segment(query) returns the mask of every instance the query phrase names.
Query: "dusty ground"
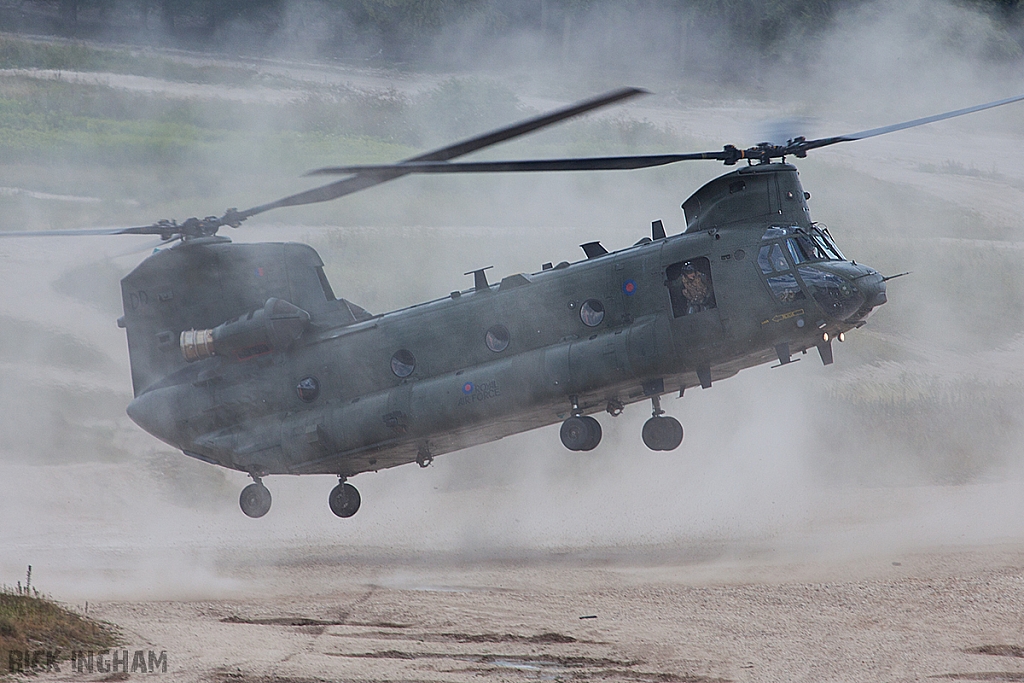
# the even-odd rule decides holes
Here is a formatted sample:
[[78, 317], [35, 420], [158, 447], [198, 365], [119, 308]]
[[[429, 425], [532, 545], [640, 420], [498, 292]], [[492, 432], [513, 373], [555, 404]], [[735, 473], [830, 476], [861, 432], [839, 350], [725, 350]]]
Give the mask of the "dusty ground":
[[[183, 681], [528, 681], [532, 680], [701, 681], [920, 681], [938, 679], [996, 681], [1024, 680], [1022, 625], [1024, 549], [1015, 546], [879, 557], [838, 564], [706, 560], [721, 548], [649, 548], [606, 553], [600, 550], [471, 560], [434, 555], [407, 556], [366, 551], [312, 551], [267, 564], [254, 552], [222, 568], [244, 583], [246, 595], [227, 600], [105, 602], [91, 607], [90, 613], [121, 625], [130, 649], [156, 648], [168, 651], [168, 678]], [[83, 680], [76, 674], [52, 677], [57, 680]]]

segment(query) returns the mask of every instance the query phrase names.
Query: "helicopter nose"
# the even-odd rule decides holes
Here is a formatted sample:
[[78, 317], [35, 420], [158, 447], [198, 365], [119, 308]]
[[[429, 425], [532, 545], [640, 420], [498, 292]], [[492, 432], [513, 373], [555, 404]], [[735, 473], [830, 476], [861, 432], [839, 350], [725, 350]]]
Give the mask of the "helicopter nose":
[[872, 269], [868, 269], [867, 273], [856, 278], [855, 285], [865, 297], [865, 302], [850, 320], [863, 320], [877, 307], [887, 302], [886, 289], [886, 284], [882, 275]]
[[827, 316], [833, 319], [842, 321], [850, 319], [866, 304], [866, 297], [855, 284], [854, 279], [859, 272], [846, 267], [841, 267], [836, 264], [820, 265], [801, 267], [799, 272], [813, 299]]

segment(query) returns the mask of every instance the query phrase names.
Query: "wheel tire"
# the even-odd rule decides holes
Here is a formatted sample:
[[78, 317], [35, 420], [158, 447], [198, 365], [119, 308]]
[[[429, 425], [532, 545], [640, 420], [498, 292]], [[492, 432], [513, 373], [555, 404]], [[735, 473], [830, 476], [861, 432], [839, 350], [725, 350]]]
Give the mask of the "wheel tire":
[[683, 429], [679, 421], [672, 417], [656, 416], [649, 419], [644, 425], [642, 432], [642, 438], [646, 446], [652, 450], [659, 451], [671, 451], [679, 446], [683, 438]]
[[240, 494], [239, 503], [244, 514], [251, 518], [258, 518], [264, 516], [270, 510], [272, 502], [272, 497], [270, 491], [262, 484], [256, 482], [245, 487]]
[[660, 450], [660, 428], [659, 419], [656, 415], [646, 421], [642, 429], [642, 439], [645, 445], [651, 450], [655, 451]]
[[602, 436], [602, 429], [600, 424], [593, 416], [585, 416], [581, 418], [587, 423], [589, 434], [589, 438], [584, 446], [579, 450], [586, 451], [590, 451], [597, 447], [601, 440]]
[[665, 451], [672, 451], [679, 447], [684, 437], [684, 431], [682, 425], [676, 418], [670, 416], [660, 418], [664, 420], [662, 450]]
[[585, 417], [573, 416], [564, 421], [560, 429], [560, 437], [561, 441], [566, 448], [572, 451], [579, 451], [584, 450], [591, 438], [592, 428]]
[[361, 502], [361, 498], [357, 489], [350, 484], [344, 483], [336, 486], [331, 492], [329, 496], [329, 505], [332, 512], [337, 516], [343, 518], [348, 518], [353, 516], [359, 509]]

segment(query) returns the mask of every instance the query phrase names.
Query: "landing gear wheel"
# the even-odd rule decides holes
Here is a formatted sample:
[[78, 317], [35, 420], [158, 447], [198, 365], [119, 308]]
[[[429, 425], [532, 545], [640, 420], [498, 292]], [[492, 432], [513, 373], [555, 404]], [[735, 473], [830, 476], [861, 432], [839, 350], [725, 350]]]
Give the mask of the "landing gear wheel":
[[340, 483], [330, 492], [329, 499], [329, 504], [333, 513], [339, 517], [344, 518], [352, 517], [359, 509], [361, 502], [361, 498], [357, 489], [349, 483]]
[[584, 416], [581, 419], [587, 422], [590, 434], [590, 439], [581, 450], [586, 451], [590, 451], [597, 447], [601, 440], [602, 436], [602, 429], [599, 422], [593, 416]]
[[642, 437], [646, 446], [652, 450], [659, 451], [670, 451], [675, 449], [680, 445], [683, 438], [683, 427], [676, 418], [668, 416], [654, 416], [645, 423], [642, 432]]
[[244, 514], [251, 518], [258, 518], [264, 516], [270, 509], [272, 501], [272, 496], [268, 489], [261, 483], [254, 483], [245, 487], [240, 494], [239, 503]]
[[560, 439], [566, 448], [573, 451], [589, 451], [594, 449], [600, 442], [602, 435], [602, 430], [599, 422], [591, 416], [573, 416], [564, 421], [560, 430]]

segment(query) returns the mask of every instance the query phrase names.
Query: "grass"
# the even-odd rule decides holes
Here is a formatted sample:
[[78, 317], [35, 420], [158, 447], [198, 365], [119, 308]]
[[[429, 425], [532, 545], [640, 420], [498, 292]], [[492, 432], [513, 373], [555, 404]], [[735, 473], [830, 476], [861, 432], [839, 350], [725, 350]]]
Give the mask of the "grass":
[[[117, 643], [117, 635], [112, 626], [89, 619], [67, 609], [50, 599], [34, 591], [17, 591], [5, 587], [0, 593], [0, 653], [32, 651], [41, 650], [60, 651], [61, 657], [70, 656], [71, 650], [102, 650]], [[9, 665], [5, 655], [0, 666], [0, 671], [5, 671]]]
[[202, 83], [248, 84], [260, 78], [257, 70], [241, 66], [209, 65], [196, 65], [141, 50], [103, 47], [68, 41], [40, 41], [11, 36], [0, 37], [0, 68], [10, 69], [21, 68], [78, 71], [97, 71], [155, 77], [167, 80]]
[[[474, 79], [450, 80], [414, 97], [392, 90], [358, 91], [339, 86], [306, 87], [290, 84], [299, 97], [290, 102], [241, 102], [224, 99], [187, 99], [94, 85], [7, 75], [0, 83], [0, 187], [27, 188], [37, 192], [93, 198], [91, 202], [53, 202], [21, 196], [0, 196], [0, 230], [38, 229], [135, 224], [163, 218], [219, 214], [228, 206], [249, 206], [314, 186], [318, 181], [299, 178], [305, 171], [321, 166], [348, 163], [386, 163], [532, 115], [515, 94], [494, 83]], [[620, 117], [578, 121], [516, 142], [514, 147], [487, 152], [493, 157], [531, 157], [659, 151], [684, 147], [670, 132], [649, 122]], [[292, 211], [286, 220], [309, 222], [366, 220], [407, 223], [407, 216], [380, 206], [377, 198], [359, 195], [342, 202]], [[473, 200], [479, 186], [496, 188], [503, 179], [445, 179], [446, 197]], [[47, 45], [16, 53], [18, 63], [52, 67]], [[450, 222], [449, 214], [419, 204], [412, 223]], [[103, 67], [96, 59], [83, 57], [79, 69]], [[409, 195], [420, 186], [405, 182]], [[0, 65], [5, 42], [0, 38]], [[446, 199], [444, 206], [460, 205]]]

